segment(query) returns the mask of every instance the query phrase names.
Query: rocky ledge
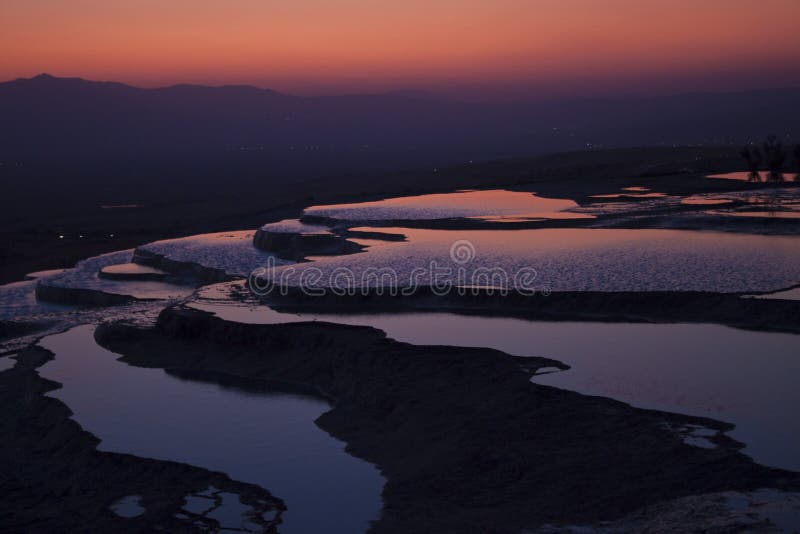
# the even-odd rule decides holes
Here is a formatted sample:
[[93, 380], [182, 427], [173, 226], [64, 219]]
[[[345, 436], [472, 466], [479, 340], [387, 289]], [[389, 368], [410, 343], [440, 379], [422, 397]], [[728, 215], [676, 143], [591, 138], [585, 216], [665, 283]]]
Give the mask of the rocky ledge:
[[[547, 358], [523, 358], [488, 349], [409, 345], [391, 340], [377, 329], [316, 322], [269, 325], [236, 324], [197, 310], [178, 306], [164, 309], [154, 327], [139, 327], [118, 322], [100, 326], [95, 336], [101, 345], [122, 355], [129, 364], [202, 374], [205, 379], [216, 376], [311, 387], [332, 400], [335, 407], [317, 420], [319, 426], [347, 444], [348, 452], [377, 465], [386, 477], [383, 514], [371, 527], [371, 532], [517, 532], [549, 525], [587, 524], [618, 519], [655, 503], [711, 492], [760, 488], [798, 489], [800, 478], [794, 473], [759, 466], [740, 452], [741, 445], [725, 435], [731, 425], [707, 419], [634, 408], [607, 398], [591, 397], [532, 383], [530, 377], [543, 367], [567, 367]], [[690, 446], [675, 429], [697, 424], [714, 431], [713, 448]]]
[[232, 275], [226, 272], [222, 269], [204, 266], [198, 263], [174, 260], [156, 252], [150, 251], [140, 247], [134, 250], [133, 262], [139, 264], [155, 268], [177, 276], [194, 280], [201, 285], [229, 281], [237, 279], [242, 277]]
[[[238, 495], [241, 502], [250, 508], [249, 522], [261, 532], [277, 532], [284, 504], [261, 487], [232, 480], [226, 475], [179, 463], [140, 458], [131, 455], [97, 451], [98, 439], [81, 428], [71, 417], [72, 413], [61, 401], [45, 395], [61, 385], [40, 377], [36, 369], [54, 356], [48, 351], [34, 346], [20, 353], [14, 367], [0, 373], [0, 402], [5, 408], [0, 419], [0, 493], [0, 514], [5, 531], [30, 533], [69, 532], [150, 532], [160, 530], [178, 532], [206, 532], [220, 529], [219, 521], [205, 514], [194, 514], [183, 509], [185, 496], [204, 494], [211, 487]], [[140, 515], [129, 517], [118, 516], [111, 508], [115, 502], [136, 495], [142, 508]]]
[[100, 306], [111, 306], [127, 304], [138, 300], [134, 297], [129, 295], [115, 294], [95, 289], [87, 288], [53, 285], [39, 281], [36, 286], [35, 292], [37, 300], [53, 303], [75, 305]]
[[362, 251], [363, 247], [341, 236], [331, 233], [310, 233], [279, 231], [274, 231], [264, 226], [255, 232], [253, 239], [253, 243], [256, 248], [269, 252], [273, 252], [281, 258], [296, 261], [301, 260], [309, 256], [324, 255], [341, 255], [354, 253]]
[[[327, 291], [324, 295], [311, 295], [297, 287], [283, 287], [268, 294], [264, 299], [273, 308], [282, 312], [311, 313], [357, 313], [372, 312], [376, 313], [417, 311], [461, 313], [503, 317], [514, 317], [539, 320], [634, 322], [657, 322], [661, 323], [694, 322], [714, 323], [733, 327], [765, 331], [800, 333], [800, 300], [763, 299], [731, 293], [690, 291], [613, 292], [585, 291], [524, 294], [519, 292], [474, 288], [456, 288], [444, 294], [429, 287], [421, 286], [410, 294], [378, 288], [342, 294]], [[251, 295], [258, 294], [253, 289]]]

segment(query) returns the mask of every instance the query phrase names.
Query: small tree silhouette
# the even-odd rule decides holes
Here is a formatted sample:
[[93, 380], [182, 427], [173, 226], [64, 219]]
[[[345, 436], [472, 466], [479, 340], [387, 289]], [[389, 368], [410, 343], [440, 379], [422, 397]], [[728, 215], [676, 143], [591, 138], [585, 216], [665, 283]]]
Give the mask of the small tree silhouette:
[[748, 180], [752, 182], [756, 182], [760, 181], [759, 169], [763, 158], [761, 153], [758, 147], [749, 145], [745, 145], [740, 151], [740, 154], [746, 162], [749, 171]]
[[786, 159], [786, 153], [780, 140], [774, 135], [769, 135], [763, 145], [763, 151], [769, 171], [768, 181], [773, 181], [780, 182], [784, 181], [783, 170], [784, 163]]

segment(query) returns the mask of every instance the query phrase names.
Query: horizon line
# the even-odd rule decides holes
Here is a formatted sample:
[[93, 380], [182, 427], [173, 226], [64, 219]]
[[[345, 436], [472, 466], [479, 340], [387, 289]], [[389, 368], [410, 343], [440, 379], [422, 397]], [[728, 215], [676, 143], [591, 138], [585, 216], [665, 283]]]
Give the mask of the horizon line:
[[427, 96], [433, 99], [469, 103], [475, 102], [554, 101], [585, 101], [598, 100], [651, 99], [698, 95], [721, 95], [781, 91], [800, 90], [800, 85], [774, 86], [760, 88], [721, 90], [696, 90], [659, 94], [621, 93], [613, 95], [570, 95], [562, 97], [535, 95], [528, 97], [486, 97], [478, 99], [472, 99], [455, 96], [446, 92], [420, 88], [393, 89], [377, 92], [351, 92], [310, 94], [306, 95], [282, 91], [250, 83], [229, 83], [221, 84], [182, 82], [153, 86], [144, 86], [124, 81], [105, 79], [92, 79], [79, 76], [56, 76], [44, 71], [28, 77], [21, 76], [0, 81], [0, 85], [23, 81], [33, 81], [37, 79], [49, 79], [67, 81], [78, 81], [87, 83], [117, 85], [143, 91], [154, 91], [185, 87], [216, 89], [245, 88], [286, 97], [306, 99], [321, 98], [381, 96], [393, 96], [410, 98]]

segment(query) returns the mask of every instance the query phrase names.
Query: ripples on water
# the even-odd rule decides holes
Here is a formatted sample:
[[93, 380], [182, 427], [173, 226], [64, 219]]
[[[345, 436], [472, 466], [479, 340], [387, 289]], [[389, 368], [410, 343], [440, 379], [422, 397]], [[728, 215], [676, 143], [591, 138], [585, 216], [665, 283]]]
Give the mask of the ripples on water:
[[[329, 287], [343, 268], [359, 287], [362, 281], [374, 284], [377, 280], [366, 275], [377, 267], [391, 269], [400, 287], [430, 284], [434, 281], [431, 266], [450, 270], [451, 283], [461, 271], [467, 283], [477, 277], [481, 268], [503, 269], [510, 279], [524, 267], [536, 270], [535, 287], [555, 291], [684, 291], [753, 292], [772, 291], [792, 286], [800, 279], [800, 238], [793, 236], [763, 236], [717, 232], [670, 230], [586, 229], [487, 230], [456, 231], [397, 228], [382, 228], [378, 230], [407, 235], [407, 241], [386, 243], [370, 248], [364, 253], [338, 257], [321, 258], [313, 262], [277, 268], [266, 275], [287, 285], [299, 285], [302, 279], [309, 286]], [[451, 256], [451, 246], [457, 241], [467, 241], [474, 248], [474, 256], [466, 263], [456, 263]], [[316, 282], [302, 277], [308, 270], [323, 272]], [[365, 232], [372, 228], [354, 228]], [[426, 272], [413, 273], [420, 268]]]
[[278, 265], [292, 263], [285, 260], [277, 259], [274, 254], [257, 249], [253, 245], [253, 231], [234, 231], [205, 234], [176, 239], [158, 241], [139, 247], [140, 250], [160, 255], [177, 262], [190, 262], [206, 267], [220, 270], [230, 275], [247, 277], [251, 271], [271, 261]]
[[[94, 257], [78, 262], [74, 267], [52, 276], [48, 276], [38, 279], [40, 283], [57, 287], [80, 289], [86, 289], [111, 294], [131, 296], [140, 299], [174, 299], [188, 296], [194, 291], [194, 287], [174, 284], [158, 281], [128, 280], [124, 281], [102, 278], [98, 276], [100, 271], [122, 265], [128, 265], [133, 255], [133, 250], [124, 250]], [[136, 266], [141, 272], [150, 268]]]

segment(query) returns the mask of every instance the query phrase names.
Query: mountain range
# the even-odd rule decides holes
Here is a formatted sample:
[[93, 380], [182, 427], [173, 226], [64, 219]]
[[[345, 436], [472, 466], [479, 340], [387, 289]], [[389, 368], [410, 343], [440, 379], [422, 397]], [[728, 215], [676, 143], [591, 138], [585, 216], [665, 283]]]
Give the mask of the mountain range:
[[117, 83], [42, 75], [0, 83], [0, 160], [75, 159], [131, 160], [192, 158], [201, 160], [238, 152], [283, 162], [326, 161], [335, 167], [388, 166], [454, 162], [540, 154], [546, 152], [605, 147], [687, 144], [741, 144], [773, 133], [784, 137], [800, 130], [800, 88], [724, 93], [699, 93], [654, 97], [589, 99], [554, 101], [468, 102], [439, 98], [423, 92], [400, 92], [368, 95], [301, 97], [249, 86], [220, 86], [178, 85], [150, 90]]

